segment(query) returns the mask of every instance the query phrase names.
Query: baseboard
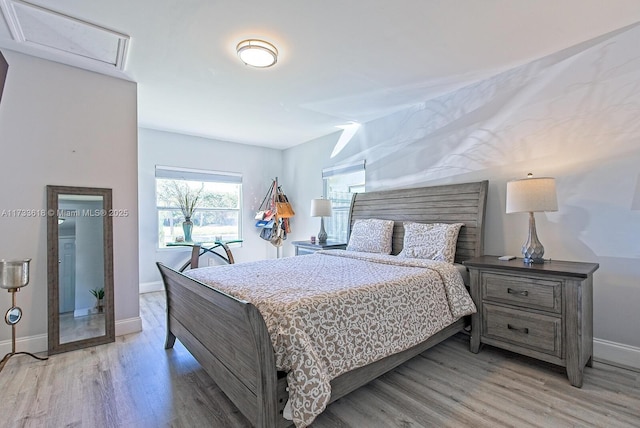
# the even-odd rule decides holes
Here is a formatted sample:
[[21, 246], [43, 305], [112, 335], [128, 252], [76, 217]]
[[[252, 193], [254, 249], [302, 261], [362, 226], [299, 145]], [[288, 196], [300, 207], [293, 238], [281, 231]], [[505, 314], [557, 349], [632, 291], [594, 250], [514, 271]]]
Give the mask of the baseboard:
[[[41, 335], [27, 336], [29, 337], [16, 338], [16, 351], [21, 352], [27, 352], [34, 353], [45, 352], [48, 348], [48, 334], [39, 334]], [[115, 332], [116, 336], [120, 336], [128, 334], [142, 331], [142, 321], [140, 317], [128, 318], [130, 319], [119, 320], [115, 322]], [[12, 351], [12, 344], [10, 339], [0, 342], [0, 357]]]
[[[640, 370], [640, 348], [601, 339], [594, 339], [594, 360], [636, 370]], [[21, 351], [35, 353], [46, 351], [48, 347], [47, 334], [40, 334], [16, 339], [16, 350]], [[115, 321], [115, 330], [116, 336], [121, 336], [142, 331], [142, 321], [140, 317], [135, 317], [127, 319]], [[11, 352], [11, 340], [0, 341], [0, 355], [4, 355]]]
[[164, 285], [162, 281], [156, 281], [152, 282], [140, 283], [139, 288], [139, 292], [140, 294], [147, 293], [151, 292], [164, 291]]
[[[24, 352], [37, 353], [46, 351], [48, 348], [47, 334], [43, 334], [20, 338], [16, 338], [16, 352]], [[4, 355], [10, 353], [12, 350], [12, 342], [10, 339], [0, 342], [0, 355]]]
[[601, 339], [594, 339], [593, 343], [594, 349], [594, 360], [622, 367], [627, 368], [631, 368], [635, 370], [640, 370], [640, 348]]
[[119, 320], [115, 322], [115, 332], [116, 336], [120, 336], [128, 334], [135, 333], [142, 331], [142, 321], [140, 317], [139, 317], [128, 318], [130, 319]]

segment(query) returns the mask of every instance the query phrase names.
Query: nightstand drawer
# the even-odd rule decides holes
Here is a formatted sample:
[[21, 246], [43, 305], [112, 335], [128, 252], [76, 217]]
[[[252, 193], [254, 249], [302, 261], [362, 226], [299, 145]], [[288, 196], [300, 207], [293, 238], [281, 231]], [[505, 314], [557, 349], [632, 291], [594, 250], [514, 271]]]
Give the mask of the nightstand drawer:
[[316, 252], [317, 250], [301, 247], [296, 247], [296, 251], [295, 255], [303, 255], [312, 254]]
[[485, 303], [483, 307], [483, 336], [499, 340], [530, 349], [561, 357], [562, 329], [561, 318], [493, 305]]
[[562, 283], [558, 281], [528, 278], [512, 275], [502, 274], [498, 274], [483, 272], [481, 278], [481, 290], [483, 300], [506, 303], [524, 307], [538, 309], [560, 313], [562, 309], [561, 302], [561, 297]]

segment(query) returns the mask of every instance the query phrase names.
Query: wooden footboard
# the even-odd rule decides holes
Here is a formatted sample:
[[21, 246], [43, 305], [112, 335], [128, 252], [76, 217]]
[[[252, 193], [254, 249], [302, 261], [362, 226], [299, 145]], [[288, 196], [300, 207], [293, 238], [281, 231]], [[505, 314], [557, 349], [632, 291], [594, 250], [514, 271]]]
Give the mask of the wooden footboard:
[[[275, 358], [270, 338], [264, 321], [260, 313], [252, 304], [237, 299], [210, 286], [188, 277], [157, 262], [164, 281], [167, 299], [167, 336], [165, 348], [171, 348], [177, 337], [222, 390], [255, 427], [286, 427], [293, 423], [282, 418], [282, 411], [287, 400], [286, 379], [275, 367]], [[465, 328], [465, 319], [460, 319], [415, 347], [339, 376], [331, 382], [332, 390], [331, 403]]]
[[274, 427], [286, 425], [281, 415], [286, 399], [281, 396], [285, 393], [286, 382], [283, 378], [278, 382], [273, 350], [266, 326], [260, 313], [252, 304], [237, 299], [198, 281], [187, 277], [161, 263], [157, 263], [164, 281], [167, 299], [167, 333], [166, 348], [171, 348], [177, 337], [222, 390], [255, 427]]

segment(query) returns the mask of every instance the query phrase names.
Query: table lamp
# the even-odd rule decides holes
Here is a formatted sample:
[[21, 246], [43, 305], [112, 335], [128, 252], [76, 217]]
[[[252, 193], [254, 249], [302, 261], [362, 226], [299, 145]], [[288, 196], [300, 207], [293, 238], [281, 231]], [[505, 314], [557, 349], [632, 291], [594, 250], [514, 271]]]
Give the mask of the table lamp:
[[324, 228], [324, 217], [328, 217], [332, 215], [332, 208], [331, 201], [323, 198], [317, 199], [312, 199], [311, 204], [311, 217], [321, 217], [321, 227], [317, 237], [319, 243], [326, 243], [327, 239], [327, 234]]
[[529, 231], [528, 238], [521, 248], [525, 263], [544, 263], [543, 255], [545, 249], [537, 237], [534, 212], [558, 211], [555, 180], [556, 179], [547, 177], [535, 178], [529, 173], [528, 178], [519, 180], [510, 181], [507, 183], [506, 202], [506, 213], [529, 212]]
[[22, 319], [22, 309], [16, 305], [16, 292], [29, 283], [29, 264], [31, 259], [13, 260], [0, 260], [0, 288], [7, 289], [12, 295], [12, 307], [8, 309], [5, 315], [5, 322], [12, 327], [12, 351], [4, 356], [0, 362], [0, 372], [12, 356], [19, 354], [25, 354], [30, 356], [39, 360], [47, 360], [47, 358], [41, 358], [27, 352], [16, 352], [16, 324]]

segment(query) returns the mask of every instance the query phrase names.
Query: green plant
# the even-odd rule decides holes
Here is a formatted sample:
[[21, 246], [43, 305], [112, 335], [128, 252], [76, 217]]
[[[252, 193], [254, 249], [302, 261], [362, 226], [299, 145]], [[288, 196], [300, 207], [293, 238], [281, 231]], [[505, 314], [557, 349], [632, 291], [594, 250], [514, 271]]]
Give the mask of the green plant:
[[99, 300], [104, 298], [105, 293], [104, 288], [95, 288], [97, 289], [93, 289], [89, 290], [91, 294]]

